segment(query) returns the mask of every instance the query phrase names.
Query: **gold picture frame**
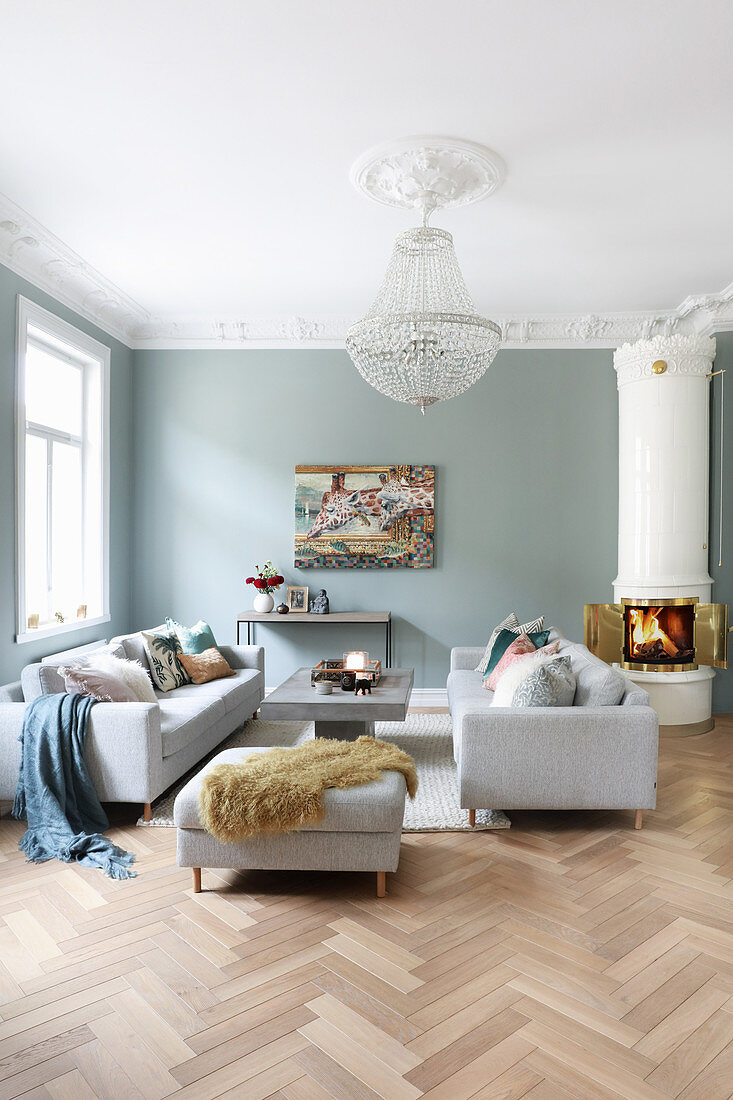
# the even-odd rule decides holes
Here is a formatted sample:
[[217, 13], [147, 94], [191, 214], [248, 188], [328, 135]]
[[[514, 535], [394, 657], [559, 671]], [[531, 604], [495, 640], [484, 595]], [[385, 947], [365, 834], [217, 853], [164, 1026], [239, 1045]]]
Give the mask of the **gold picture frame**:
[[286, 592], [286, 603], [290, 613], [308, 613], [308, 600], [309, 586], [288, 586]]

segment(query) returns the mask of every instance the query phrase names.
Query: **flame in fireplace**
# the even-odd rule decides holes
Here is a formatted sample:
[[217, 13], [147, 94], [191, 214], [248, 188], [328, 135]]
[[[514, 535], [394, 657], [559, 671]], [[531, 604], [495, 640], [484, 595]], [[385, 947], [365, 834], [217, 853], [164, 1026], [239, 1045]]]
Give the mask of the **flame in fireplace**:
[[664, 652], [670, 657], [674, 657], [681, 651], [659, 624], [657, 616], [661, 608], [647, 608], [649, 609], [635, 608], [629, 609], [631, 628], [630, 636], [632, 657], [639, 656], [646, 647], [657, 641], [661, 642]]

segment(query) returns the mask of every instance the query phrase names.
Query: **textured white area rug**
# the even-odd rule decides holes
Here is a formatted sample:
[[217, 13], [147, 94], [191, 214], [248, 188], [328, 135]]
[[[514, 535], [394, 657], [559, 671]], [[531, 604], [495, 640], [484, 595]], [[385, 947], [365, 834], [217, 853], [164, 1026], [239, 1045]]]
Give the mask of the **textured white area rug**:
[[[414, 800], [407, 799], [403, 829], [407, 832], [469, 831], [468, 811], [460, 808], [456, 767], [453, 759], [450, 715], [420, 713], [408, 715], [405, 723], [377, 723], [375, 733], [378, 738], [395, 743], [415, 760], [420, 787]], [[240, 747], [246, 749], [252, 746], [295, 746], [313, 737], [313, 724], [305, 722], [250, 721], [220, 745], [207, 759], [226, 749]], [[206, 762], [201, 760], [188, 774], [152, 804], [152, 820], [148, 824], [140, 818], [137, 825], [173, 826], [173, 805], [177, 792]], [[476, 810], [476, 830], [510, 828], [510, 820], [501, 810]]]

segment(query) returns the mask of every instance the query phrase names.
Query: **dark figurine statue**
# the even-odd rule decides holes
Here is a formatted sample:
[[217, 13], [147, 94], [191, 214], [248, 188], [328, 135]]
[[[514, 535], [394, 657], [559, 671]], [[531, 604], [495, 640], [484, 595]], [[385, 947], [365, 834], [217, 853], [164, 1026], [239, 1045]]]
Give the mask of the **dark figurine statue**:
[[355, 694], [357, 695], [361, 693], [362, 695], [371, 694], [371, 680], [368, 678], [357, 678], [355, 685]]
[[325, 589], [321, 589], [316, 597], [315, 597], [310, 601], [309, 608], [310, 613], [324, 615], [329, 613], [329, 602], [326, 591]]

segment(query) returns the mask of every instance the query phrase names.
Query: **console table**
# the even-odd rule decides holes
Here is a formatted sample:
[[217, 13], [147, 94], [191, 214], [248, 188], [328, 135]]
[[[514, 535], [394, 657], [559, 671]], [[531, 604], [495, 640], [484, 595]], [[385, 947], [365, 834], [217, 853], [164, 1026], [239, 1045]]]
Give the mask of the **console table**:
[[323, 615], [306, 612], [291, 612], [283, 615], [273, 612], [264, 613], [253, 611], [238, 614], [236, 632], [237, 644], [240, 644], [240, 634], [242, 623], [247, 625], [247, 644], [253, 644], [256, 624], [278, 625], [305, 624], [382, 624], [385, 628], [385, 639], [386, 651], [385, 666], [390, 667], [392, 656], [392, 623], [390, 611], [365, 611], [335, 612]]

